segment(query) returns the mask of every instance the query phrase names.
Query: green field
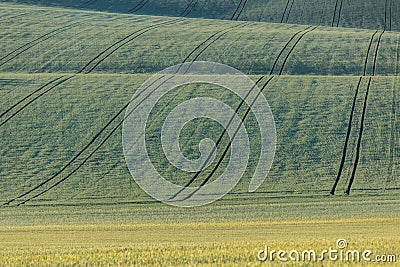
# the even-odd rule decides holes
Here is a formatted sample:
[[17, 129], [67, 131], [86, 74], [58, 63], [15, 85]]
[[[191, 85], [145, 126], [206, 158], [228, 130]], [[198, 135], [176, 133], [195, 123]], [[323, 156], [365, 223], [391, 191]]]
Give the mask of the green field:
[[[72, 265], [103, 266], [198, 266], [272, 266], [280, 262], [257, 262], [257, 251], [268, 245], [276, 249], [320, 250], [334, 246], [339, 238], [347, 239], [350, 249], [369, 249], [382, 255], [400, 255], [400, 217], [399, 130], [400, 42], [398, 1], [295, 1], [187, 1], [179, 0], [157, 1], [49, 1], [0, 1], [0, 266]], [[157, 170], [168, 180], [183, 186], [194, 176], [173, 166], [164, 155], [160, 140], [163, 123], [171, 111], [181, 103], [195, 97], [212, 97], [232, 107], [243, 121], [249, 137], [251, 150], [249, 162], [242, 178], [229, 194], [212, 204], [195, 208], [179, 208], [166, 205], [147, 195], [137, 184], [128, 169], [123, 155], [122, 128], [126, 106], [140, 85], [154, 74], [170, 66], [191, 61], [212, 61], [232, 66], [257, 81], [273, 112], [277, 134], [276, 156], [269, 174], [263, 184], [253, 193], [247, 192], [260, 155], [261, 138], [256, 119], [239, 97], [223, 87], [200, 84], [178, 87], [165, 95], [151, 112], [146, 129], [146, 147]], [[179, 144], [183, 154], [190, 159], [200, 158], [199, 143], [204, 138], [221, 139], [216, 152], [217, 160], [199, 174], [193, 185], [208, 184], [225, 171], [228, 161], [230, 141], [219, 124], [206, 119], [199, 119], [186, 124], [180, 135]], [[390, 266], [394, 263], [326, 262], [320, 263], [306, 262], [300, 266]], [[334, 196], [330, 194], [339, 175]]]

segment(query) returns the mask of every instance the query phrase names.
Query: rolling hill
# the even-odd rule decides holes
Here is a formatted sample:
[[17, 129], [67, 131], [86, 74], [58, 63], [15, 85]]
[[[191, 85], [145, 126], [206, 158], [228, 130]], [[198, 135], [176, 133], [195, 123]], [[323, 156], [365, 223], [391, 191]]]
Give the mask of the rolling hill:
[[[105, 198], [131, 200], [144, 194], [133, 181], [124, 162], [120, 135], [125, 106], [135, 91], [151, 74], [172, 65], [195, 60], [214, 61], [233, 66], [257, 80], [261, 77], [260, 86], [266, 85], [264, 93], [270, 104], [277, 124], [278, 140], [277, 155], [270, 175], [258, 192], [278, 194], [317, 194], [328, 195], [338, 175], [337, 190], [344, 191], [354, 178], [354, 191], [359, 193], [376, 192], [388, 194], [399, 188], [398, 109], [399, 40], [400, 34], [396, 32], [266, 23], [131, 15], [2, 4], [2, 56], [0, 60], [1, 82], [1, 124], [2, 159], [0, 168], [1, 200], [7, 201], [19, 196], [18, 201], [31, 198], [50, 201], [76, 201]], [[189, 131], [182, 135], [182, 144], [189, 157], [198, 157], [197, 145], [204, 135], [204, 131]], [[171, 95], [156, 113], [149, 130], [157, 137], [162, 120], [173, 106], [176, 96]], [[184, 184], [190, 177], [169, 166], [166, 158], [155, 156], [154, 161], [163, 166], [164, 173], [174, 181]], [[244, 177], [234, 192], [244, 193], [256, 165], [258, 152], [254, 152]], [[241, 102], [223, 90], [214, 87], [212, 95], [235, 107]], [[254, 118], [250, 116], [246, 121], [252, 138], [252, 147], [260, 146]], [[218, 138], [219, 126], [203, 122], [206, 132], [214, 133], [213, 138]], [[188, 88], [177, 93], [183, 101], [193, 96], [192, 89]], [[211, 88], [201, 87], [195, 91], [201, 96], [209, 95]], [[162, 153], [153, 139], [154, 155]], [[246, 110], [242, 108], [239, 112], [243, 118]], [[268, 85], [267, 77], [274, 77]], [[217, 172], [224, 170], [222, 163]]]

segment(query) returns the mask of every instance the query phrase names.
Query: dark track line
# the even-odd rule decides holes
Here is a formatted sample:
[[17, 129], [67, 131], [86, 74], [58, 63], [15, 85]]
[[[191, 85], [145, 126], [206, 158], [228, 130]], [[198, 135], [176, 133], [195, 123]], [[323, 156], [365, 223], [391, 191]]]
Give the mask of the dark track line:
[[390, 0], [390, 5], [389, 14], [390, 18], [389, 23], [389, 31], [392, 31], [392, 12], [393, 2], [394, 1]]
[[346, 159], [347, 153], [348, 144], [349, 142], [352, 129], [353, 117], [354, 117], [356, 101], [358, 96], [359, 91], [362, 79], [360, 76], [359, 80], [353, 100], [351, 111], [349, 119], [345, 142], [343, 150], [342, 155], [341, 161], [338, 173], [336, 179], [330, 192], [331, 195], [334, 195], [338, 184], [340, 180], [343, 170]]
[[[219, 167], [228, 152], [231, 145], [231, 140], [230, 140], [224, 151], [222, 155], [215, 166], [211, 172], [201, 184], [198, 188], [182, 200], [186, 200], [192, 196], [203, 186], [208, 182]], [[279, 53], [275, 62], [277, 62], [279, 58], [283, 53], [283, 52], [292, 40], [299, 34], [304, 31], [305, 31], [295, 43], [285, 58], [285, 63], [294, 49], [300, 41], [304, 35], [311, 31], [316, 29], [318, 27], [315, 27], [311, 30], [307, 31], [311, 26], [303, 30], [295, 33], [289, 40], [286, 44], [283, 50]], [[249, 114], [253, 105], [260, 95], [275, 76], [272, 76], [272, 72], [271, 70], [270, 77], [264, 85], [258, 94], [248, 108], [243, 118], [239, 127], [235, 131], [234, 136], [236, 135], [248, 114]], [[184, 187], [176, 192], [169, 200], [173, 200], [196, 180], [202, 172], [196, 172], [194, 176], [187, 182]], [[220, 143], [226, 132], [225, 128], [217, 141], [215, 146], [213, 147], [213, 151], [209, 154], [201, 169], [203, 169], [209, 161], [216, 148]], [[235, 111], [235, 114], [237, 114], [239, 110], [244, 103], [248, 96], [256, 86], [250, 89], [248, 93], [245, 97], [241, 102]], [[279, 76], [282, 74], [285, 64], [283, 64], [279, 72]], [[263, 76], [257, 80], [256, 85], [264, 78], [267, 76]], [[233, 116], [228, 123], [227, 128], [228, 128], [233, 120]], [[231, 138], [234, 139], [234, 137]]]
[[279, 75], [282, 75], [283, 71], [288, 59], [289, 58], [291, 54], [294, 50], [297, 45], [302, 39], [305, 35], [318, 28], [318, 26], [316, 26], [311, 29], [307, 30], [303, 33], [302, 33], [298, 39], [292, 47], [286, 56], [283, 63], [281, 68], [279, 72]]
[[130, 13], [136, 12], [143, 8], [149, 1], [150, 0], [143, 0], [141, 1], [134, 7], [128, 10], [127, 12]]
[[270, 75], [272, 75], [277, 65], [278, 61], [283, 53], [289, 45], [294, 38], [298, 35], [302, 33], [302, 32], [307, 30], [311, 28], [313, 26], [308, 26], [308, 27], [297, 32], [289, 39], [281, 50], [276, 58], [270, 71]]
[[346, 137], [342, 154], [341, 162], [339, 168], [335, 181], [330, 192], [331, 195], [334, 195], [338, 184], [340, 180], [343, 173], [344, 165], [346, 160], [348, 147], [349, 142], [352, 129], [352, 126], [355, 109], [356, 101], [360, 89], [362, 78], [366, 76], [367, 72], [368, 59], [369, 59], [373, 41], [378, 31], [375, 31], [371, 37], [369, 43], [366, 56], [365, 59], [363, 69], [363, 76], [361, 76], [358, 83], [353, 101], [350, 115], [349, 120], [348, 129], [346, 135]]
[[341, 17], [342, 10], [343, 0], [341, 0], [340, 6], [339, 9], [338, 18], [337, 22], [336, 27], [339, 27], [339, 25]]
[[[0, 19], [0, 22], [5, 21], [16, 18], [26, 16], [24, 15], [35, 13], [33, 12], [27, 12], [20, 14], [11, 16], [4, 18]], [[41, 12], [40, 10], [39, 12]]]
[[[85, 65], [82, 69], [77, 72], [77, 74], [82, 73], [86, 73], [86, 74], [90, 73], [101, 63], [115, 52], [120, 48], [125, 45], [141, 36], [146, 33], [154, 29], [183, 20], [184, 19], [174, 19], [168, 21], [157, 23], [153, 25], [147, 26], [132, 33], [120, 40], [111, 45], [100, 53], [95, 57], [87, 63]], [[94, 64], [93, 67], [89, 65]]]
[[[365, 120], [368, 98], [372, 77], [370, 77], [368, 82], [366, 94], [364, 100], [364, 104], [362, 113], [361, 122], [358, 140], [356, 150], [356, 155], [353, 168], [352, 174], [350, 178], [348, 186], [345, 192], [345, 194], [349, 195], [352, 185], [353, 185], [357, 169], [359, 163], [359, 159], [361, 151], [361, 144], [363, 136], [365, 121]], [[375, 72], [377, 63], [377, 57], [382, 37], [385, 32], [385, 30], [383, 30], [381, 34], [379, 36], [375, 51], [374, 59], [373, 64], [373, 69], [372, 76], [375, 76]]]
[[368, 48], [367, 53], [364, 64], [363, 76], [366, 76], [367, 71], [367, 67], [368, 61], [369, 56], [373, 41], [375, 36], [378, 32], [378, 31], [379, 30], [375, 31], [370, 40], [370, 42]]
[[191, 1], [183, 12], [178, 15], [178, 17], [184, 17], [188, 16], [197, 5], [198, 4], [198, 0], [191, 0]]
[[240, 0], [239, 3], [236, 8], [234, 13], [233, 14], [231, 18], [231, 20], [235, 20], [235, 17], [239, 10], [242, 4], [242, 2], [245, 0]]
[[[97, 132], [95, 136], [71, 159], [59, 170], [49, 178], [27, 191], [10, 200], [2, 205], [8, 205], [17, 200], [28, 195], [33, 192], [50, 182], [56, 178], [78, 159], [97, 139], [115, 120], [120, 116], [129, 105], [133, 101], [137, 99], [141, 95], [143, 91], [137, 95], [137, 97], [132, 99], [127, 103], [108, 121], [106, 125], [101, 128], [99, 132]], [[153, 91], [145, 97], [138, 105], [148, 98]], [[153, 82], [150, 86], [152, 85], [162, 78], [163, 76], [157, 80]], [[122, 124], [123, 120], [118, 124], [118, 128]], [[106, 140], [112, 135], [109, 134]], [[112, 131], [113, 133], [116, 129]], [[79, 166], [81, 167], [83, 165], [83, 164]], [[85, 162], [88, 160], [87, 158]]]
[[[74, 75], [73, 75], [66, 78], [60, 80], [56, 82], [50, 87], [32, 99], [30, 100], [15, 112], [10, 116], [2, 122], [0, 123], [0, 127], [2, 126], [18, 114], [28, 106], [47, 93], [58, 86], [74, 77]], [[48, 85], [52, 84], [54, 82], [49, 82]], [[46, 87], [44, 86], [41, 87], [40, 90]], [[35, 91], [39, 91], [39, 88], [38, 90]]]
[[[133, 101], [145, 91], [141, 91], [135, 98], [130, 100], [127, 104], [122, 107], [117, 114], [112, 117], [109, 121], [92, 139], [86, 146], [66, 164], [62, 168], [49, 178], [39, 184], [33, 188], [4, 203], [3, 205], [8, 205], [17, 200], [28, 195], [33, 192], [55, 179], [78, 159], [97, 139], [122, 113], [129, 105]], [[112, 135], [122, 124], [125, 120], [123, 118], [117, 125], [94, 150], [77, 167], [65, 177], [60, 180], [45, 190], [33, 196], [18, 204], [17, 206], [24, 204], [29, 201], [47, 192], [61, 183], [67, 179], [71, 176], [85, 164], [93, 155]], [[158, 89], [160, 85], [154, 89], [137, 104], [131, 111], [127, 116], [130, 116], [137, 107], [151, 95], [154, 91]], [[247, 22], [238, 25], [224, 30], [227, 31], [231, 30], [237, 27], [247, 24]], [[160, 78], [153, 82], [150, 86], [157, 82], [165, 76], [161, 76]], [[204, 52], [205, 48], [198, 53], [197, 57], [199, 56]], [[218, 39], [223, 36], [226, 32], [216, 38]], [[166, 80], [162, 82], [162, 84], [168, 81], [171, 77]], [[194, 51], [200, 48], [200, 45], [194, 49]], [[183, 63], [187, 61], [189, 57], [186, 57]], [[191, 55], [195, 52], [192, 51], [190, 55]], [[216, 34], [211, 35], [216, 37]], [[207, 40], [211, 40], [208, 37]], [[213, 44], [216, 40], [213, 40]], [[211, 44], [208, 44], [208, 48]], [[218, 32], [225, 31], [223, 30]], [[201, 43], [204, 44], [205, 42]]]
[[372, 77], [370, 77], [368, 82], [367, 89], [364, 101], [363, 109], [362, 113], [361, 122], [358, 140], [357, 143], [355, 160], [351, 177], [350, 176], [349, 184], [345, 192], [346, 195], [349, 195], [350, 193], [351, 188], [353, 184], [359, 161], [361, 144], [362, 140], [365, 122], [365, 117], [369, 92], [371, 83]]
[[[204, 162], [201, 168], [202, 170], [207, 165], [210, 160], [212, 155], [220, 144], [226, 133], [227, 129], [224, 129], [218, 139], [210, 154], [209, 154], [207, 158]], [[183, 188], [177, 191], [169, 200], [171, 200], [175, 198], [181, 193], [197, 179], [201, 173], [201, 171], [199, 171], [195, 173], [195, 174], [183, 187]], [[253, 86], [245, 96], [244, 98], [235, 109], [235, 114], [237, 114], [242, 106], [244, 105], [245, 101], [250, 94], [257, 86], [258, 82], [259, 84], [264, 77], [265, 76], [262, 76], [256, 81], [255, 86]], [[218, 168], [221, 163], [225, 157], [227, 150], [218, 161], [217, 165], [213, 169], [212, 171], [202, 183], [200, 186], [203, 186], [212, 176]], [[232, 116], [228, 122], [227, 127], [228, 129], [234, 119]], [[268, 83], [272, 80], [273, 76], [272, 76], [263, 87], [264, 89]], [[232, 142], [230, 140], [227, 146], [228, 151], [230, 147]], [[259, 93], [254, 100], [255, 101], [258, 99]], [[236, 129], [234, 136], [236, 136], [236, 132], [240, 129]], [[193, 194], [198, 191], [194, 191], [189, 197], [193, 195]], [[242, 126], [243, 121], [242, 119], [242, 123], [241, 123], [239, 128]], [[250, 109], [251, 111], [251, 106]]]
[[292, 2], [289, 9], [287, 14], [285, 23], [288, 23], [288, 20], [290, 16], [293, 5], [295, 0], [292, 0]]
[[38, 92], [47, 86], [60, 79], [65, 76], [61, 76], [51, 80], [45, 84], [41, 86], [37, 89], [23, 98], [17, 102], [0, 114], [0, 118], [2, 118], [4, 116], [14, 108], [21, 103], [30, 97], [34, 94]]
[[334, 14], [332, 20], [331, 27], [335, 26], [334, 25], [337, 11], [338, 5], [339, 0], [336, 0], [334, 11]]
[[35, 39], [25, 44], [10, 52], [1, 58], [0, 57], [0, 62], [8, 57], [10, 57], [8, 59], [3, 62], [0, 63], [0, 66], [2, 66], [18, 56], [29, 49], [49, 39], [54, 36], [78, 25], [84, 21], [86, 20], [82, 21], [76, 22], [62, 27], [51, 31], [43, 35], [42, 35]]
[[287, 2], [283, 13], [282, 16], [280, 23], [283, 23], [285, 16], [285, 15], [287, 11], [288, 5], [289, 7], [290, 0], [287, 0]]
[[242, 6], [242, 7], [239, 12], [235, 20], [237, 21], [241, 15], [248, 1], [249, 0], [245, 0]]

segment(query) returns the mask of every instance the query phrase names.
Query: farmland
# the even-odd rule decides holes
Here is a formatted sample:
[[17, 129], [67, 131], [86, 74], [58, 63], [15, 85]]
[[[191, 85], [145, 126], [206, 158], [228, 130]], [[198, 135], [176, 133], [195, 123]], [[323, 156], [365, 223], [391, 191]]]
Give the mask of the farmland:
[[[204, 1], [95, 1], [22, 1], [0, 2], [0, 156], [0, 265], [76, 264], [81, 265], [229, 265], [256, 265], [257, 251], [267, 245], [284, 249], [322, 249], [335, 245], [336, 239], [345, 238], [356, 248], [367, 248], [380, 253], [395, 253], [399, 258], [400, 174], [399, 126], [400, 42], [398, 7], [397, 1], [330, 1], [312, 0], [306, 6], [305, 1], [216, 1], [214, 6]], [[212, 97], [232, 107], [243, 122], [250, 140], [249, 162], [242, 178], [232, 191], [218, 201], [202, 207], [184, 209], [165, 205], [148, 196], [138, 185], [128, 170], [123, 153], [122, 128], [126, 108], [138, 88], [154, 74], [170, 66], [191, 61], [209, 61], [222, 63], [240, 70], [256, 83], [270, 105], [276, 124], [277, 144], [274, 162], [266, 179], [254, 193], [247, 191], [260, 157], [261, 136], [256, 117], [250, 111], [252, 107], [226, 88], [208, 84], [186, 85], [173, 89], [157, 102], [146, 124], [146, 147], [152, 162], [167, 180], [180, 185], [200, 186], [210, 183], [224, 172], [229, 160], [231, 142], [220, 124], [204, 119], [197, 119], [186, 124], [179, 137], [180, 148], [187, 159], [196, 159], [200, 157], [199, 144], [205, 137], [217, 141], [216, 161], [198, 175], [182, 171], [168, 161], [161, 144], [161, 129], [169, 113], [182, 102], [197, 97]]]

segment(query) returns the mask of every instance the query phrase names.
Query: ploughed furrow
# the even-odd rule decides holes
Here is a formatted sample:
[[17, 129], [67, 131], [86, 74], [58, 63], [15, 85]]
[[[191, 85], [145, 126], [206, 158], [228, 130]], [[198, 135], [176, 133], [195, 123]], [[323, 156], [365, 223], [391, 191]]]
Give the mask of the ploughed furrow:
[[138, 4], [129, 10], [128, 9], [128, 13], [133, 13], [138, 11], [144, 7], [149, 1], [150, 0], [141, 0]]
[[[270, 75], [266, 75], [261, 77], [256, 81], [256, 85], [259, 86], [262, 80], [269, 77], [262, 87], [257, 95], [254, 99], [250, 104], [246, 111], [239, 127], [235, 131], [232, 137], [223, 151], [221, 156], [213, 169], [201, 183], [199, 187], [186, 197], [182, 199], [176, 199], [186, 188], [193, 184], [196, 180], [200, 176], [201, 172], [196, 172], [192, 178], [187, 182], [183, 188], [177, 191], [169, 200], [182, 201], [188, 199], [196, 193], [202, 187], [209, 181], [218, 169], [224, 159], [230, 148], [233, 140], [241, 127], [245, 121], [253, 106], [262, 92], [266, 89], [269, 83], [273, 80], [275, 76], [272, 76], [272, 69]], [[275, 61], [276, 63], [283, 54], [283, 50], [287, 48], [289, 44], [298, 34], [302, 33], [285, 57], [285, 63], [297, 45], [306, 34], [311, 31], [316, 29], [317, 27], [310, 29], [312, 27], [309, 27], [305, 30], [299, 31], [292, 36], [286, 44], [283, 49], [277, 56]], [[200, 169], [204, 169], [204, 168], [209, 162], [215, 150], [221, 142], [227, 131], [225, 128], [217, 140], [216, 145], [215, 145]], [[240, 103], [236, 109], [234, 114], [237, 114], [239, 110], [244, 104], [247, 98], [254, 89], [256, 87], [252, 87], [248, 93]], [[285, 64], [282, 64], [278, 75], [282, 74]], [[228, 129], [234, 118], [232, 116], [227, 125]]]
[[198, 0], [191, 0], [191, 1], [187, 6], [183, 12], [178, 15], [180, 17], [184, 17], [188, 16], [197, 5], [198, 4]]
[[100, 53], [86, 64], [82, 69], [77, 72], [77, 74], [82, 73], [86, 73], [86, 74], [90, 73], [100, 64], [106, 59], [119, 49], [125, 45], [129, 43], [148, 32], [154, 29], [160, 28], [160, 27], [176, 23], [184, 19], [180, 18], [178, 19], [173, 19], [168, 21], [162, 22], [147, 26], [132, 33], [120, 40], [111, 45]]
[[0, 58], [0, 66], [2, 66], [31, 48], [65, 31], [77, 26], [80, 26], [82, 22], [87, 20], [88, 19], [70, 24], [57, 29], [51, 31], [38, 37], [35, 39], [19, 47]]
[[[143, 94], [145, 90], [143, 90], [120, 109], [108, 122], [105, 126], [101, 128], [99, 132], [70, 160], [59, 170], [53, 175], [37, 185], [3, 204], [8, 205], [16, 201], [33, 193], [42, 188], [43, 190], [24, 200], [17, 204], [18, 206], [23, 204], [44, 194], [50, 190], [56, 187], [70, 177], [80, 169], [109, 139], [121, 126], [124, 121], [123, 117], [105, 136], [101, 141], [100, 137], [122, 115], [131, 102], [135, 100]], [[184, 59], [182, 63], [188, 62], [190, 56], [195, 55], [196, 59], [213, 43], [219, 39], [228, 32], [233, 29], [247, 24], [247, 21], [224, 30], [218, 31], [194, 48], [194, 50]], [[164, 76], [162, 76], [154, 82], [150, 86], [160, 82], [158, 86], [147, 94], [132, 110], [127, 116], [130, 116], [140, 104], [148, 98], [157, 89], [172, 77], [163, 80]], [[80, 157], [87, 151], [89, 154], [80, 162], [76, 164], [79, 164], [65, 176], [54, 183], [50, 185], [50, 182], [54, 181], [70, 167], [75, 164]], [[87, 150], [96, 144], [96, 141], [100, 143], [90, 152]], [[49, 185], [47, 188], [43, 189], [45, 185]]]

